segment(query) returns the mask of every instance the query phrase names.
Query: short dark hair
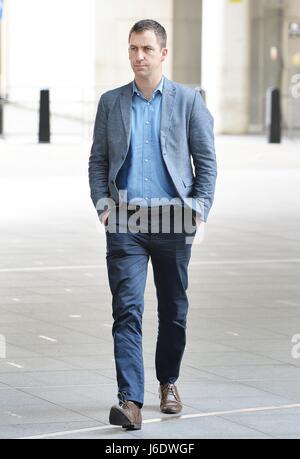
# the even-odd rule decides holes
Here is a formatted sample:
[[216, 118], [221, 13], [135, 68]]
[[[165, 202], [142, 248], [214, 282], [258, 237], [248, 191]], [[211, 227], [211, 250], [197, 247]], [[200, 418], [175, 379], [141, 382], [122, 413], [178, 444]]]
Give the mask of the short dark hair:
[[134, 24], [129, 33], [129, 36], [128, 41], [130, 41], [131, 34], [134, 32], [137, 33], [141, 33], [147, 30], [152, 30], [155, 34], [159, 43], [160, 43], [161, 49], [167, 46], [167, 34], [165, 28], [160, 24], [156, 21], [149, 19], [144, 19], [146, 20], [141, 20]]

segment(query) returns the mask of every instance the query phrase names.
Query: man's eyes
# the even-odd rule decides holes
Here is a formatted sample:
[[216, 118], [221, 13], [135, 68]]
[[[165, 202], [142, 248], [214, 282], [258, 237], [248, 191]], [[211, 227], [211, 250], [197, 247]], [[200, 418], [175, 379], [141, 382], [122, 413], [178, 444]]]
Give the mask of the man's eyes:
[[[154, 50], [150, 47], [149, 47], [144, 48], [148, 51], [151, 51]], [[130, 50], [135, 51], [136, 49], [137, 48], [131, 47]]]

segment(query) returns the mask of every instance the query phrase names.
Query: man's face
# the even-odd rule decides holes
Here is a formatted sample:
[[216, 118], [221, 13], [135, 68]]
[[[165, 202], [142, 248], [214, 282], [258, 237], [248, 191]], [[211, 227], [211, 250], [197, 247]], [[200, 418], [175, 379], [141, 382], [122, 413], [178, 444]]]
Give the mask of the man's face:
[[146, 77], [150, 76], [158, 71], [161, 71], [162, 63], [165, 59], [168, 51], [166, 47], [161, 49], [161, 47], [153, 30], [149, 30], [139, 33], [132, 32], [129, 43], [129, 59], [135, 76]]

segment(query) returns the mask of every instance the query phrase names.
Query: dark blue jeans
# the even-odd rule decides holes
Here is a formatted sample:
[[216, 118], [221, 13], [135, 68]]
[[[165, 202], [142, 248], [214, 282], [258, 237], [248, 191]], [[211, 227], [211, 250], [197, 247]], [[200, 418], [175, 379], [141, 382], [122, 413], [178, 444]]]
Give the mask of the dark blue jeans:
[[142, 342], [142, 320], [144, 308], [144, 295], [149, 257], [152, 263], [157, 296], [158, 314], [158, 330], [155, 359], [156, 377], [160, 383], [174, 383], [179, 376], [180, 366], [186, 343], [186, 326], [188, 307], [188, 300], [186, 292], [188, 285], [188, 266], [191, 255], [191, 243], [186, 243], [187, 234], [184, 230], [179, 233], [172, 232], [173, 225], [171, 216], [171, 231], [167, 233], [151, 231], [151, 219], [149, 219], [149, 231], [145, 233], [116, 233], [106, 232], [107, 244], [107, 253], [106, 257], [109, 281], [112, 297], [112, 303], [114, 351], [119, 395], [120, 400], [125, 394], [125, 398], [144, 404], [144, 372]]

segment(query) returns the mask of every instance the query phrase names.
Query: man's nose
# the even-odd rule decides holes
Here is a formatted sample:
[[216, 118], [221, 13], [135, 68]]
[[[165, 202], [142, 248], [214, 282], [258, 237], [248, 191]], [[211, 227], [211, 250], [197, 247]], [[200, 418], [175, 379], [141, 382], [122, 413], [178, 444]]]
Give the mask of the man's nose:
[[137, 54], [137, 61], [141, 61], [144, 60], [144, 55], [142, 50], [140, 51], [138, 51]]

